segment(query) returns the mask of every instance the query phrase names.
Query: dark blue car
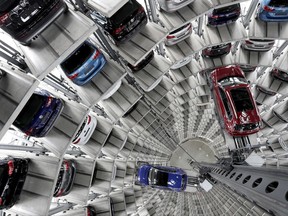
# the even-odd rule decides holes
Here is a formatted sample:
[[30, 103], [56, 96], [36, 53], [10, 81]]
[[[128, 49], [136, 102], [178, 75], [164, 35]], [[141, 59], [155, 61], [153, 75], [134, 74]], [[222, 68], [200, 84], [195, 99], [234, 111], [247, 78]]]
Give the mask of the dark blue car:
[[186, 189], [187, 181], [187, 175], [182, 169], [174, 167], [156, 166], [155, 166], [148, 164], [144, 164], [146, 165], [142, 165], [138, 168], [137, 175], [137, 181], [140, 185], [145, 186], [150, 186], [154, 188], [172, 190], [178, 192], [182, 191]]
[[288, 21], [288, 1], [286, 0], [261, 0], [260, 3], [258, 10], [258, 14], [257, 15], [259, 19], [265, 22], [282, 22]]
[[35, 91], [13, 123], [14, 127], [15, 126], [28, 136], [43, 137], [49, 132], [57, 118], [60, 114], [64, 106], [62, 100], [54, 97], [46, 90], [38, 90], [40, 91]]
[[83, 85], [87, 83], [89, 81], [98, 73], [99, 73], [106, 63], [106, 60], [104, 56], [100, 50], [93, 44], [89, 41], [87, 40], [82, 44], [69, 56], [60, 64], [60, 66], [70, 80], [72, 80], [75, 84], [79, 85]]
[[207, 25], [211, 26], [215, 26], [227, 24], [235, 22], [239, 17], [241, 13], [241, 7], [239, 3], [237, 4], [235, 4], [224, 7], [218, 8], [213, 10], [208, 13], [208, 21]]

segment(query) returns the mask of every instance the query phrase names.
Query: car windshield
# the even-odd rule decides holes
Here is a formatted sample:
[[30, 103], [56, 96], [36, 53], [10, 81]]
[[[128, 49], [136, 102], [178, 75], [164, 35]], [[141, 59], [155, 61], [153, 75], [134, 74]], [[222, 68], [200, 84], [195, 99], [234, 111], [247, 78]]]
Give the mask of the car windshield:
[[219, 81], [219, 84], [222, 86], [228, 86], [236, 84], [247, 84], [247, 82], [245, 78], [241, 77], [227, 77]]
[[151, 168], [149, 172], [149, 181], [150, 185], [154, 185], [167, 187], [168, 183], [168, 173], [164, 172], [162, 172], [162, 171], [155, 168]]
[[20, 129], [25, 130], [25, 128], [31, 124], [31, 122], [37, 113], [38, 113], [42, 106], [46, 102], [47, 98], [48, 97], [36, 94], [33, 94], [30, 98], [27, 103], [24, 107], [20, 113], [17, 117], [13, 124]]
[[232, 98], [236, 108], [237, 113], [238, 112], [240, 112], [248, 110], [252, 110], [254, 108], [251, 100], [250, 95], [248, 92], [247, 88], [236, 88], [238, 89], [233, 89], [230, 91], [231, 93]]
[[236, 10], [240, 9], [240, 4], [235, 4], [225, 7], [223, 7], [216, 9], [213, 10], [213, 14], [219, 14], [232, 12]]
[[86, 117], [83, 123], [75, 136], [73, 140], [74, 143], [78, 138], [82, 132], [87, 122], [87, 119], [89, 118]]
[[274, 42], [274, 40], [264, 39], [249, 39], [250, 41], [261, 42]]
[[7, 12], [8, 12], [12, 9], [19, 4], [20, 0], [1, 0], [0, 3], [0, 14]]
[[129, 0], [126, 4], [117, 11], [110, 19], [112, 23], [116, 26], [118, 26], [125, 21], [125, 19], [135, 12], [139, 7], [137, 3], [133, 0]]
[[88, 58], [90, 58], [94, 51], [94, 50], [88, 43], [84, 43], [79, 47], [78, 47], [74, 53], [63, 62], [61, 64], [61, 68], [68, 74], [70, 74], [74, 72], [83, 65], [83, 63], [87, 61]]
[[278, 7], [288, 7], [288, 1], [286, 0], [271, 0], [269, 4], [269, 6]]

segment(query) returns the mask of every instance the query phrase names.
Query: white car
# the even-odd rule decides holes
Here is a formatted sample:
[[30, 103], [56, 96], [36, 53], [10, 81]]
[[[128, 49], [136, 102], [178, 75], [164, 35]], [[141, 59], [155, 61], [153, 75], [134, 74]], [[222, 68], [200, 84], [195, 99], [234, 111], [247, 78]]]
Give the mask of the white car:
[[190, 62], [191, 62], [192, 58], [192, 56], [188, 56], [184, 58], [183, 59], [178, 61], [173, 64], [170, 68], [175, 70], [176, 69], [180, 68], [184, 66]]
[[162, 10], [161, 9], [167, 12], [173, 12], [178, 10], [195, 1], [193, 0], [157, 0], [160, 8], [158, 9]]
[[97, 118], [91, 115], [87, 115], [84, 121], [74, 137], [73, 136], [72, 144], [83, 145], [85, 145], [88, 141], [93, 133], [95, 129], [97, 124]]
[[263, 39], [247, 39], [249, 40], [245, 40], [241, 41], [241, 47], [246, 50], [255, 51], [264, 51], [262, 52], [268, 51], [272, 49], [275, 43], [275, 40]]
[[180, 42], [181, 41], [185, 40], [187, 38], [192, 34], [192, 24], [190, 23], [187, 24], [171, 32], [170, 33], [166, 38], [165, 43], [166, 46], [170, 46]]

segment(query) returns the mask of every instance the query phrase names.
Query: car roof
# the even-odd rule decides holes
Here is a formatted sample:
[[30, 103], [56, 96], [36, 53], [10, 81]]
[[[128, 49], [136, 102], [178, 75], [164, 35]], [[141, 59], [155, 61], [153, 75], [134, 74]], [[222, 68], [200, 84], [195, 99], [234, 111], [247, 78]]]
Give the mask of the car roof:
[[99, 12], [103, 15], [107, 17], [111, 17], [112, 16], [122, 7], [130, 0], [88, 0], [87, 2], [89, 6], [93, 7], [95, 10]]

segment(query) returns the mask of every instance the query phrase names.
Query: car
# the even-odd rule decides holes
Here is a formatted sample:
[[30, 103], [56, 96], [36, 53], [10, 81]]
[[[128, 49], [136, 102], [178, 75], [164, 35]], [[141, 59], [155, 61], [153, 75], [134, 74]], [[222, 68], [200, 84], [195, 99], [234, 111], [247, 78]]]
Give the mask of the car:
[[137, 171], [137, 183], [138, 183], [142, 186], [150, 186], [153, 188], [168, 190], [171, 190], [176, 192], [180, 192], [185, 190], [186, 189], [187, 181], [187, 175], [183, 169], [175, 167], [162, 166], [146, 164], [141, 164], [143, 165], [140, 165]]
[[48, 1], [40, 0], [37, 1], [33, 0], [2, 0], [0, 4], [0, 25], [1, 29], [10, 35], [10, 36], [24, 45], [29, 45], [33, 39], [47, 28], [51, 24], [63, 13], [69, 9], [63, 0], [52, 0]]
[[160, 11], [163, 10], [167, 12], [174, 12], [180, 9], [193, 2], [195, 1], [193, 0], [179, 0], [181, 1], [177, 0], [157, 0], [159, 8], [158, 6], [158, 8]]
[[232, 66], [221, 67], [216, 69], [211, 72], [209, 82], [212, 92], [212, 96], [214, 100], [216, 109], [216, 114], [218, 114], [218, 118], [221, 128], [225, 129], [228, 133], [232, 136], [238, 137], [245, 136], [256, 133], [260, 130], [261, 120], [257, 106], [253, 97], [252, 96], [249, 84], [244, 75], [243, 71], [238, 66], [230, 65]]
[[178, 69], [184, 66], [192, 61], [192, 56], [188, 56], [184, 58], [175, 62], [170, 68], [171, 69], [176, 70], [174, 69]]
[[203, 51], [202, 49], [202, 56], [208, 58], [214, 58], [223, 56], [229, 54], [231, 49], [232, 45], [231, 43], [227, 43], [225, 44], [221, 44], [216, 46], [212, 46], [204, 49]]
[[283, 71], [275, 68], [271, 71], [271, 75], [275, 78], [285, 82], [288, 82], [288, 73], [287, 71]]
[[60, 65], [61, 68], [67, 77], [74, 83], [81, 86], [88, 82], [101, 71], [107, 62], [105, 57], [101, 51], [91, 42], [87, 40], [83, 43], [70, 54]]
[[247, 65], [239, 65], [241, 69], [244, 73], [248, 73], [253, 72], [256, 70], [257, 66]]
[[192, 33], [192, 25], [193, 24], [189, 23], [185, 25], [169, 33], [170, 34], [166, 36], [165, 43], [166, 46], [171, 46], [176, 44], [184, 40], [189, 37]]
[[131, 70], [132, 72], [136, 72], [143, 69], [148, 63], [149, 65], [149, 62], [153, 59], [154, 55], [154, 51], [151, 51], [141, 62], [134, 66], [132, 64], [128, 63], [127, 65]]
[[[128, 2], [117, 11], [110, 17], [104, 15], [97, 11], [91, 14], [92, 19], [100, 26], [103, 28], [105, 34], [108, 38], [113, 44], [118, 45], [126, 41], [130, 40], [132, 36], [147, 24], [147, 17], [144, 9], [142, 5], [135, 0], [128, 0]], [[93, 9], [93, 5], [88, 2], [88, 7]]]
[[60, 171], [58, 175], [57, 182], [55, 187], [53, 196], [56, 197], [60, 197], [69, 194], [72, 189], [76, 173], [76, 165], [74, 161], [73, 160], [69, 160], [63, 159], [63, 161], [61, 165]]
[[275, 40], [267, 39], [249, 39], [247, 40], [242, 40], [241, 43], [241, 47], [246, 50], [253, 51], [259, 51], [257, 52], [264, 51], [262, 52], [268, 51], [272, 49], [275, 43]]
[[0, 198], [0, 210], [4, 209], [8, 209], [12, 207], [18, 200], [25, 182], [26, 177], [28, 172], [28, 169], [29, 159], [19, 158], [14, 158], [10, 156], [0, 160], [0, 177], [1, 175], [0, 190], [1, 195]]
[[96, 215], [96, 210], [91, 206], [87, 206], [86, 209], [86, 216], [96, 216], [97, 214]]
[[207, 25], [210, 26], [217, 26], [225, 24], [229, 24], [234, 22], [240, 17], [241, 13], [241, 7], [239, 3], [235, 4], [218, 8], [208, 12], [207, 17], [208, 15], [208, 20]]
[[85, 119], [81, 126], [75, 135], [72, 140], [72, 144], [83, 145], [85, 145], [88, 141], [92, 135], [95, 129], [97, 124], [97, 120], [94, 116], [90, 115], [87, 115], [85, 118]]
[[284, 22], [288, 21], [288, 1], [286, 0], [260, 0], [260, 3], [258, 7], [257, 13], [257, 17], [255, 17], [265, 22]]
[[268, 95], [273, 96], [277, 94], [277, 91], [275, 91], [264, 86], [262, 86], [258, 84], [257, 83], [256, 88], [258, 91]]
[[50, 131], [58, 117], [61, 113], [64, 106], [63, 100], [54, 97], [51, 93], [45, 90], [41, 89], [37, 89], [32, 95], [23, 108], [12, 124], [28, 136], [39, 137], [44, 137]]

